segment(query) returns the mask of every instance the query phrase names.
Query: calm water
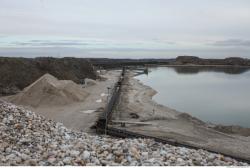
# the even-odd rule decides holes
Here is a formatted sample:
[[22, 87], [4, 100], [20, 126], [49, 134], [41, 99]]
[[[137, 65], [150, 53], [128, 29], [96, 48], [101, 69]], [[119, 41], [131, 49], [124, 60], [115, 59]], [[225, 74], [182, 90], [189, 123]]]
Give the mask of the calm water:
[[186, 112], [204, 121], [220, 124], [229, 125], [238, 125], [250, 128], [250, 71], [246, 69], [234, 68], [206, 68], [184, 67], [161, 67], [150, 69], [149, 75], [142, 75], [135, 77], [140, 80], [145, 84], [150, 86], [159, 92], [152, 98], [157, 102], [182, 112]]

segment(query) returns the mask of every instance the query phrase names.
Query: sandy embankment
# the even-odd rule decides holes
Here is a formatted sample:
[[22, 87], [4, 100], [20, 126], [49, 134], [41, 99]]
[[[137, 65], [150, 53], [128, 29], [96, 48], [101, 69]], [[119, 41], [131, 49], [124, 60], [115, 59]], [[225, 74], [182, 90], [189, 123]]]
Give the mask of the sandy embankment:
[[117, 80], [120, 72], [116, 71], [108, 71], [102, 76], [104, 80], [98, 80], [94, 81], [88, 80], [87, 81], [92, 84], [84, 86], [79, 85], [71, 81], [65, 80], [59, 80], [49, 74], [45, 75], [40, 78], [35, 82], [16, 95], [5, 97], [4, 99], [15, 104], [24, 106], [24, 107], [33, 111], [48, 118], [64, 124], [68, 128], [79, 131], [81, 130], [87, 132], [91, 132], [90, 127], [94, 124], [97, 119], [98, 115], [103, 111], [107, 97], [107, 87], [112, 87]]
[[[140, 121], [150, 123], [153, 125], [142, 126], [134, 125], [126, 125], [125, 129], [149, 135], [156, 136], [162, 138], [171, 138], [177, 140], [178, 142], [182, 142], [215, 151], [220, 152], [238, 157], [244, 158], [250, 160], [250, 137], [243, 136], [232, 134], [228, 134], [217, 131], [213, 129], [207, 124], [185, 113], [182, 113], [167, 107], [158, 104], [152, 100], [152, 96], [157, 93], [153, 89], [140, 83], [137, 79], [133, 78], [133, 74], [132, 72], [126, 77], [120, 102], [119, 110], [114, 114], [114, 119], [119, 120]], [[119, 124], [115, 126], [120, 127]]]

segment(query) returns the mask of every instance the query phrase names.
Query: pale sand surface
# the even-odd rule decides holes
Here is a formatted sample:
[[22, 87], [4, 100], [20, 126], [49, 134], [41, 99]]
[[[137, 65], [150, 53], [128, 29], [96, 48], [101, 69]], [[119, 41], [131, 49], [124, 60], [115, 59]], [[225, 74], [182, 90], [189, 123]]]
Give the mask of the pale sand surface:
[[[125, 79], [125, 83], [123, 87], [122, 95], [120, 100], [119, 109], [114, 113], [113, 118], [117, 120], [127, 120], [136, 122], [140, 121], [153, 123], [153, 125], [141, 126], [133, 124], [127, 124], [125, 128], [123, 126], [122, 129], [126, 129], [132, 131], [142, 133], [148, 135], [156, 136], [162, 138], [171, 138], [179, 142], [183, 142], [194, 145], [198, 147], [203, 147], [214, 151], [221, 152], [250, 160], [250, 137], [223, 133], [212, 129], [210, 125], [199, 120], [185, 113], [182, 113], [164, 106], [158, 104], [152, 100], [152, 96], [157, 93], [153, 89], [149, 87], [144, 85], [138, 80], [132, 77], [134, 75], [131, 71]], [[135, 113], [140, 117], [137, 119], [131, 117], [130, 113]], [[121, 128], [119, 124], [114, 126]]]
[[[112, 87], [118, 79], [120, 72], [116, 71], [107, 71], [103, 76], [102, 74], [103, 79], [111, 79], [109, 80], [97, 80], [94, 85], [87, 86], [83, 88], [80, 84], [81, 90], [78, 91], [89, 93], [81, 100], [79, 100], [65, 104], [59, 104], [59, 105], [52, 103], [45, 104], [42, 106], [38, 106], [34, 107], [27, 105], [29, 103], [22, 104], [23, 101], [13, 102], [13, 103], [18, 105], [22, 105], [31, 110], [50, 119], [63, 123], [67, 127], [79, 131], [81, 130], [87, 132], [91, 132], [93, 131], [89, 128], [94, 125], [97, 119], [98, 115], [102, 112], [105, 107], [106, 102], [107, 98], [107, 87]], [[8, 101], [13, 100], [13, 97], [17, 97], [20, 95], [13, 95], [15, 96], [10, 96], [3, 98]], [[44, 99], [46, 100], [46, 96]]]

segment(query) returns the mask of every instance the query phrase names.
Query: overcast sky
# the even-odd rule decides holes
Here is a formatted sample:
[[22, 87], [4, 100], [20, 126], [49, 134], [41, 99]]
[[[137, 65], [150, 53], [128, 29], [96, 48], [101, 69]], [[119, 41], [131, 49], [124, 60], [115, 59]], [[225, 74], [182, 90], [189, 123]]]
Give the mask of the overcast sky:
[[196, 55], [202, 57], [216, 57], [239, 56], [250, 58], [250, 0], [0, 0], [0, 55], [5, 56], [66, 56], [89, 57], [128, 57], [132, 58], [145, 57], [154, 57], [168, 58], [180, 55]]

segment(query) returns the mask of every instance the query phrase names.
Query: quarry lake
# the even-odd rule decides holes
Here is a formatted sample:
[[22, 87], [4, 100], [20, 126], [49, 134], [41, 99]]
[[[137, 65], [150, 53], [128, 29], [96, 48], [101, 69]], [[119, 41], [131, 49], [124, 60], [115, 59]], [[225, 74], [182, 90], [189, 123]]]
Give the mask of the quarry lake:
[[174, 67], [164, 67], [150, 68], [148, 75], [140, 75], [135, 78], [139, 79], [144, 84], [149, 86], [158, 92], [153, 98], [154, 101], [158, 103], [169, 107], [178, 111], [188, 113], [204, 121], [224, 125], [237, 125], [250, 128], [250, 70], [245, 68], [227, 67], [213, 67], [181, 66], [176, 66]]

